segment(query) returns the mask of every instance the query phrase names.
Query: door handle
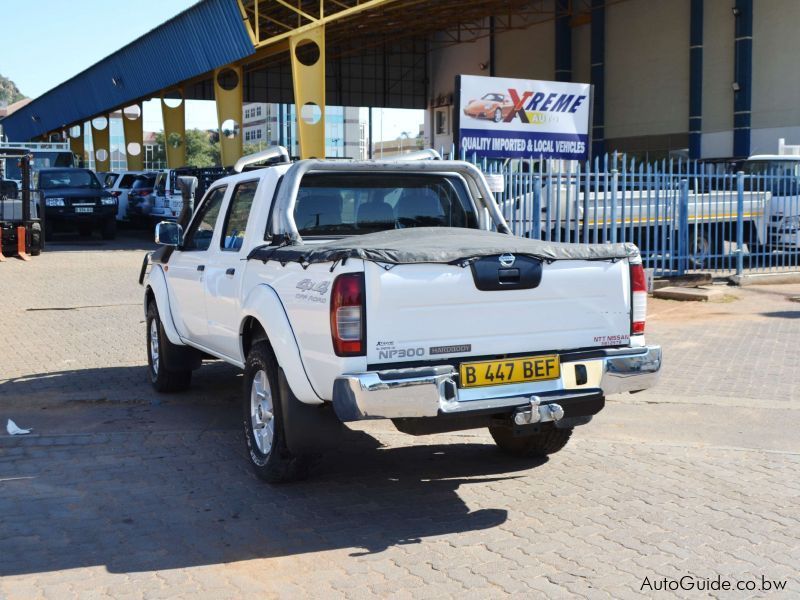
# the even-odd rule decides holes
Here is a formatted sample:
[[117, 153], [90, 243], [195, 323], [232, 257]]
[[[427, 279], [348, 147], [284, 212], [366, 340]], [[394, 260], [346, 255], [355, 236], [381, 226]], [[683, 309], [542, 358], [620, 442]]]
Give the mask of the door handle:
[[235, 273], [235, 268], [228, 268], [225, 273], [227, 277], [228, 276], [233, 276]]
[[205, 265], [198, 265], [197, 267], [197, 271], [203, 272], [205, 268]]

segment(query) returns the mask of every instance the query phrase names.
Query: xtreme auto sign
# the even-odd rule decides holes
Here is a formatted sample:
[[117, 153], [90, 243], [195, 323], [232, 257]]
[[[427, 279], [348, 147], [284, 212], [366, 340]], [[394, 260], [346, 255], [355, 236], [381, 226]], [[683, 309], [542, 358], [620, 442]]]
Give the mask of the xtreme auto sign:
[[456, 83], [459, 94], [459, 116], [458, 145], [469, 156], [501, 158], [521, 158], [536, 157], [582, 160], [588, 159], [591, 84], [543, 81], [461, 75]]

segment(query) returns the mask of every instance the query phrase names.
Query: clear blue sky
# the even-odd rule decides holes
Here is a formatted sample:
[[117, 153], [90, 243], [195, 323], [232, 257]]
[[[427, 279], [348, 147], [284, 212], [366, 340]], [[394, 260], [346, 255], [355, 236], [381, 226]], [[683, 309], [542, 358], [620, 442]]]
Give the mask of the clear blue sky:
[[34, 98], [90, 66], [194, 4], [197, 0], [0, 0], [0, 73], [13, 80], [24, 94]]
[[[194, 4], [197, 0], [0, 0], [0, 73], [14, 81], [24, 95], [35, 98], [87, 68]], [[397, 111], [389, 109], [375, 112], [374, 132], [377, 140], [383, 120], [383, 139], [394, 139], [404, 130], [415, 135], [422, 118], [422, 111]], [[208, 128], [216, 127], [216, 116], [213, 102], [191, 102], [187, 103], [187, 127]], [[158, 131], [162, 128], [160, 110], [156, 101], [144, 104], [144, 125], [146, 130]]]

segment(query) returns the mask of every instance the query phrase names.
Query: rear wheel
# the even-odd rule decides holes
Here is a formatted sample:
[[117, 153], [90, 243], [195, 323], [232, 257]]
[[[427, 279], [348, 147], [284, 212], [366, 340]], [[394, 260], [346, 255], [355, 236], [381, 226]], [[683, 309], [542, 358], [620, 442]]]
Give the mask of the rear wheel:
[[501, 427], [489, 427], [489, 431], [498, 447], [505, 453], [513, 456], [531, 458], [542, 458], [559, 451], [565, 447], [572, 435], [572, 428], [561, 429], [554, 427], [550, 427], [536, 434], [515, 436], [511, 427]]
[[163, 393], [170, 393], [183, 391], [189, 388], [191, 381], [192, 370], [176, 369], [170, 365], [167, 356], [169, 346], [173, 346], [167, 337], [163, 329], [155, 302], [151, 302], [148, 306], [147, 315], [147, 353], [149, 378], [156, 391]]
[[269, 483], [281, 483], [299, 480], [307, 477], [307, 459], [303, 456], [295, 456], [289, 451], [286, 442], [276, 359], [267, 343], [261, 342], [253, 345], [248, 355], [245, 367], [242, 410], [244, 430], [251, 465], [258, 476]]

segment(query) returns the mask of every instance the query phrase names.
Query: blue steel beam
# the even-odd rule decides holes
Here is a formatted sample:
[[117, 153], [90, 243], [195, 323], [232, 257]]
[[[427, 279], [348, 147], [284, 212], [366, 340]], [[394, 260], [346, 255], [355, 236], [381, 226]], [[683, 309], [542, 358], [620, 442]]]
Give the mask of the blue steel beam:
[[690, 66], [689, 89], [689, 156], [693, 159], [701, 159], [702, 121], [702, 97], [703, 75], [703, 32], [704, 0], [691, 0], [690, 13]]
[[556, 15], [554, 23], [555, 31], [555, 77], [556, 81], [561, 81], [568, 82], [572, 80], [572, 41], [570, 21], [571, 16], [570, 5], [570, 0], [556, 0]]
[[254, 45], [248, 33], [236, 0], [203, 0], [82, 72], [44, 94], [2, 121], [5, 133], [12, 141], [23, 141], [85, 121], [93, 117], [153, 96], [162, 90], [254, 54]]
[[604, 115], [605, 97], [605, 0], [591, 0], [591, 39], [590, 43], [591, 81], [593, 88], [592, 156], [601, 156], [605, 151]]
[[738, 157], [746, 157], [750, 155], [751, 141], [752, 68], [753, 0], [736, 0], [734, 9], [735, 13], [735, 81], [738, 87], [734, 92], [734, 129], [733, 154]]

